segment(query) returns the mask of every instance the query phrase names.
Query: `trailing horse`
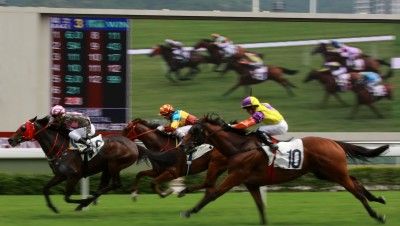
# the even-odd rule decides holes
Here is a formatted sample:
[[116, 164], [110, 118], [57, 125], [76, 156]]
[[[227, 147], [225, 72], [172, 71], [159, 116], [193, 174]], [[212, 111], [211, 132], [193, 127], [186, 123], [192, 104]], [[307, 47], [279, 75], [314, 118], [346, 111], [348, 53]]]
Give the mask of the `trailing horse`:
[[213, 169], [208, 171], [205, 181], [201, 184], [186, 188], [179, 193], [180, 197], [195, 190], [214, 187], [216, 179], [221, 173], [225, 171], [227, 163], [225, 158], [217, 149], [207, 150], [197, 150], [205, 153], [194, 153], [189, 158], [201, 155], [189, 162], [186, 153], [181, 150], [176, 148], [177, 140], [169, 135], [156, 129], [159, 124], [153, 124], [141, 119], [137, 118], [128, 123], [123, 131], [123, 135], [127, 137], [133, 141], [137, 139], [141, 141], [151, 151], [146, 151], [146, 155], [152, 164], [152, 169], [139, 172], [136, 177], [131, 190], [133, 199], [136, 200], [139, 180], [144, 176], [152, 177], [151, 184], [152, 189], [161, 197], [165, 197], [172, 193], [172, 188], [165, 191], [160, 189], [160, 184], [170, 181], [179, 177], [197, 174], [208, 169]]
[[349, 175], [346, 156], [351, 158], [364, 159], [378, 156], [390, 147], [385, 145], [375, 149], [369, 149], [351, 144], [319, 137], [307, 137], [279, 143], [279, 151], [273, 153], [265, 152], [261, 147], [256, 135], [245, 135], [247, 131], [233, 129], [218, 117], [206, 116], [191, 128], [181, 144], [183, 149], [189, 149], [200, 143], [207, 143], [216, 146], [224, 156], [229, 159], [228, 174], [223, 181], [216, 189], [205, 194], [202, 200], [192, 208], [182, 213], [183, 217], [189, 217], [193, 214], [198, 212], [208, 204], [224, 194], [232, 188], [241, 184], [245, 185], [256, 203], [259, 212], [261, 225], [267, 223], [264, 207], [260, 192], [260, 186], [282, 183], [293, 180], [309, 172], [313, 173], [317, 178], [337, 183], [341, 185], [361, 202], [371, 217], [382, 223], [385, 222], [385, 216], [379, 214], [369, 206], [368, 201], [372, 201], [385, 204], [385, 199], [381, 197], [376, 197], [367, 190], [356, 178]]
[[[49, 117], [45, 117], [40, 120], [35, 117], [22, 125], [18, 129], [8, 140], [11, 146], [15, 146], [23, 142], [34, 139], [38, 141], [44, 152], [49, 162], [49, 164], [54, 174], [53, 178], [44, 186], [43, 191], [47, 205], [53, 212], [58, 213], [57, 209], [52, 203], [50, 199], [50, 188], [66, 180], [66, 182], [64, 198], [66, 202], [79, 204], [76, 210], [81, 210], [95, 200], [101, 195], [111, 190], [121, 187], [120, 175], [120, 171], [128, 167], [134, 163], [141, 157], [135, 143], [122, 136], [109, 136], [104, 139], [105, 143], [98, 153], [84, 166], [81, 154], [78, 150], [69, 150], [70, 140], [67, 133], [64, 128], [54, 125], [49, 122]], [[102, 172], [100, 183], [98, 189], [91, 197], [84, 199], [70, 199], [75, 187], [81, 178], [96, 174]]]

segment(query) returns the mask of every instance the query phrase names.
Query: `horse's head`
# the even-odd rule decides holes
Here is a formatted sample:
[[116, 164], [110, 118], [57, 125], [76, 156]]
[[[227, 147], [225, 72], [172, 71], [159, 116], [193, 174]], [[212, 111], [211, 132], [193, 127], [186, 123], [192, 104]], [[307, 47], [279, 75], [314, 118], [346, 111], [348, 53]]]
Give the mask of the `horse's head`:
[[212, 45], [213, 41], [210, 39], [202, 39], [197, 43], [195, 44], [193, 48], [196, 49], [198, 49], [203, 48], [208, 49], [209, 46]]
[[33, 140], [38, 133], [39, 132], [48, 125], [49, 121], [49, 117], [45, 117], [41, 119], [37, 119], [37, 117], [34, 117], [23, 124], [18, 128], [16, 132], [14, 132], [12, 136], [8, 139], [9, 144], [13, 147], [14, 147], [23, 142]]
[[324, 43], [322, 42], [320, 43], [312, 50], [311, 55], [314, 55], [319, 53], [323, 54], [323, 53], [327, 52], [327, 43]]
[[162, 53], [162, 46], [160, 45], [158, 45], [152, 48], [150, 53], [149, 54], [150, 57], [157, 56], [157, 55], [161, 55]]
[[318, 72], [317, 70], [313, 70], [309, 72], [307, 76], [303, 81], [305, 83], [306, 83], [313, 80], [317, 80], [318, 78]]
[[122, 131], [122, 135], [129, 138], [129, 139], [133, 140], [137, 138], [138, 136], [138, 134], [136, 130], [137, 129], [137, 125], [143, 121], [142, 119], [138, 118], [137, 118], [128, 123], [128, 124]]

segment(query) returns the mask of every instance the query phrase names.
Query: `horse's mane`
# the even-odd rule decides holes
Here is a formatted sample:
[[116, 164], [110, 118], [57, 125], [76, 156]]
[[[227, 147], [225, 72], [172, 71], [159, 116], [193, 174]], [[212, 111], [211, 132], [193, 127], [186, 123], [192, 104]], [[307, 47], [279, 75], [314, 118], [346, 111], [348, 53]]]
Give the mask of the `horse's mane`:
[[132, 122], [139, 122], [152, 129], [155, 129], [161, 124], [157, 123], [150, 122], [140, 118], [134, 118], [136, 119], [132, 120]]
[[42, 127], [49, 126], [46, 128], [55, 132], [59, 132], [67, 139], [69, 139], [68, 133], [71, 131], [65, 127], [65, 126], [54, 123], [49, 124], [50, 122], [51, 116], [47, 115], [42, 118], [38, 119], [37, 119], [34, 121]]
[[248, 132], [246, 129], [237, 129], [233, 128], [226, 123], [218, 114], [214, 113], [210, 113], [206, 115], [200, 120], [200, 123], [208, 123], [222, 127], [224, 131], [232, 132], [242, 136], [244, 136], [249, 133]]

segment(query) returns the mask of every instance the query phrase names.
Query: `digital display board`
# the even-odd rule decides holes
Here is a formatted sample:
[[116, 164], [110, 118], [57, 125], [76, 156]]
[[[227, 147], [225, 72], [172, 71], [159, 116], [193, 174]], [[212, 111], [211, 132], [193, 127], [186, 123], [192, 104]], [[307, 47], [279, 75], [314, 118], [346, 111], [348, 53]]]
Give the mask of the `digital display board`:
[[128, 19], [122, 18], [57, 17], [50, 17], [51, 39], [51, 82], [52, 86], [51, 93], [51, 101], [52, 105], [62, 105], [69, 111], [76, 111], [81, 112], [89, 116], [98, 130], [119, 130], [127, 120], [128, 112], [127, 62], [127, 34], [129, 27]]

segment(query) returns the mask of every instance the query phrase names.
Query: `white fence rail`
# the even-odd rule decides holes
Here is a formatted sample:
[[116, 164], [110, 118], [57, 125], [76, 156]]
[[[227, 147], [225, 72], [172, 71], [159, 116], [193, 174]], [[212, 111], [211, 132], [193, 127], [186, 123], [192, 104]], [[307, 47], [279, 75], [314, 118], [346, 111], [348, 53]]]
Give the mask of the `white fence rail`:
[[[292, 41], [272, 42], [259, 43], [241, 44], [236, 44], [245, 48], [260, 48], [281, 47], [296, 46], [315, 45], [322, 42], [328, 42], [333, 39], [337, 40], [337, 41], [346, 43], [363, 42], [367, 42], [388, 41], [392, 41], [396, 39], [396, 37], [392, 35], [388, 35], [384, 36], [375, 36], [363, 37], [341, 38], [324, 39], [312, 40]], [[151, 49], [130, 49], [126, 52], [130, 55], [134, 55], [149, 54], [151, 51]], [[192, 47], [185, 47], [186, 50], [192, 50]]]

